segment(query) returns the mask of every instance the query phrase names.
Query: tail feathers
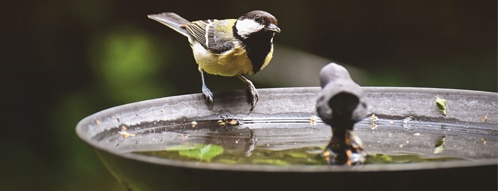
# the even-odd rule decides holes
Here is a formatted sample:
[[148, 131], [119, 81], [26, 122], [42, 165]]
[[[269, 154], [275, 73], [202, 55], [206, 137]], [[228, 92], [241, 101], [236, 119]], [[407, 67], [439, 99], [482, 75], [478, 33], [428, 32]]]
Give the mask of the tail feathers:
[[167, 26], [181, 34], [187, 37], [189, 37], [189, 33], [187, 31], [184, 27], [184, 24], [189, 23], [189, 21], [180, 16], [175, 13], [169, 12], [163, 12], [165, 13], [154, 14], [148, 15], [148, 19], [149, 18]]

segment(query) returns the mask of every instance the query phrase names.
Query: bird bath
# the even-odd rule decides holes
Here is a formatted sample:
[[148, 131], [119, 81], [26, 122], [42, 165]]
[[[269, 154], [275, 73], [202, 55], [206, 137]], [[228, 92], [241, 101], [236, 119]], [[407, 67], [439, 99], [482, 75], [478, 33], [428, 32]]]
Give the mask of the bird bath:
[[[321, 162], [317, 152], [328, 144], [332, 130], [316, 116], [315, 105], [320, 87], [305, 88], [289, 88], [259, 89], [260, 97], [258, 105], [250, 113], [244, 91], [216, 93], [214, 107], [210, 110], [206, 107], [202, 94], [181, 95], [133, 103], [115, 107], [90, 115], [79, 122], [76, 129], [77, 135], [85, 142], [94, 148], [104, 164], [117, 180], [131, 190], [332, 190], [336, 189], [413, 190], [477, 190], [481, 188], [496, 190], [497, 184], [498, 152], [498, 93], [476, 91], [428, 88], [363, 87], [368, 105], [368, 117], [355, 125], [355, 132], [362, 140], [368, 156], [364, 164], [349, 166], [330, 166]], [[446, 116], [441, 113], [435, 102], [436, 96], [447, 100]]]

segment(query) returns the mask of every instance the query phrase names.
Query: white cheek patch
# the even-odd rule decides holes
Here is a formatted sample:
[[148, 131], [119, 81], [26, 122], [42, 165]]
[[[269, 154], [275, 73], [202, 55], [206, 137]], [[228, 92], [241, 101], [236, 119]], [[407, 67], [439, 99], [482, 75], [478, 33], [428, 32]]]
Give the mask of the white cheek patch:
[[238, 33], [241, 37], [246, 38], [252, 33], [262, 30], [264, 27], [265, 26], [258, 23], [251, 19], [245, 19], [243, 20], [238, 20], [236, 23], [236, 28], [238, 32]]

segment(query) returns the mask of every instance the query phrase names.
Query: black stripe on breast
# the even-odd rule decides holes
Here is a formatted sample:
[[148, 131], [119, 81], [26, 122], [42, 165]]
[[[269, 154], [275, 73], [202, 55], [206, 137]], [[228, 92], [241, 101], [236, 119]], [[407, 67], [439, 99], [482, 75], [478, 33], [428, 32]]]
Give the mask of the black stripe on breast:
[[271, 50], [273, 34], [272, 32], [268, 32], [262, 31], [254, 33], [250, 35], [245, 39], [238, 35], [236, 28], [234, 24], [233, 31], [235, 37], [242, 41], [245, 49], [247, 53], [248, 57], [251, 61], [253, 66], [253, 72], [254, 74], [260, 71], [263, 64], [267, 56]]

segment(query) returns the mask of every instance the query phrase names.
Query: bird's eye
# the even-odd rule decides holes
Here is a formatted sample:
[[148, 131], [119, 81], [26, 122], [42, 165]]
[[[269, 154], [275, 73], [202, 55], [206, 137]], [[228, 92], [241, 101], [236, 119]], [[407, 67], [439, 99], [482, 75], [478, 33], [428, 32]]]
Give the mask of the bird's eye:
[[256, 16], [255, 19], [256, 22], [260, 23], [261, 21], [261, 17], [260, 16]]

